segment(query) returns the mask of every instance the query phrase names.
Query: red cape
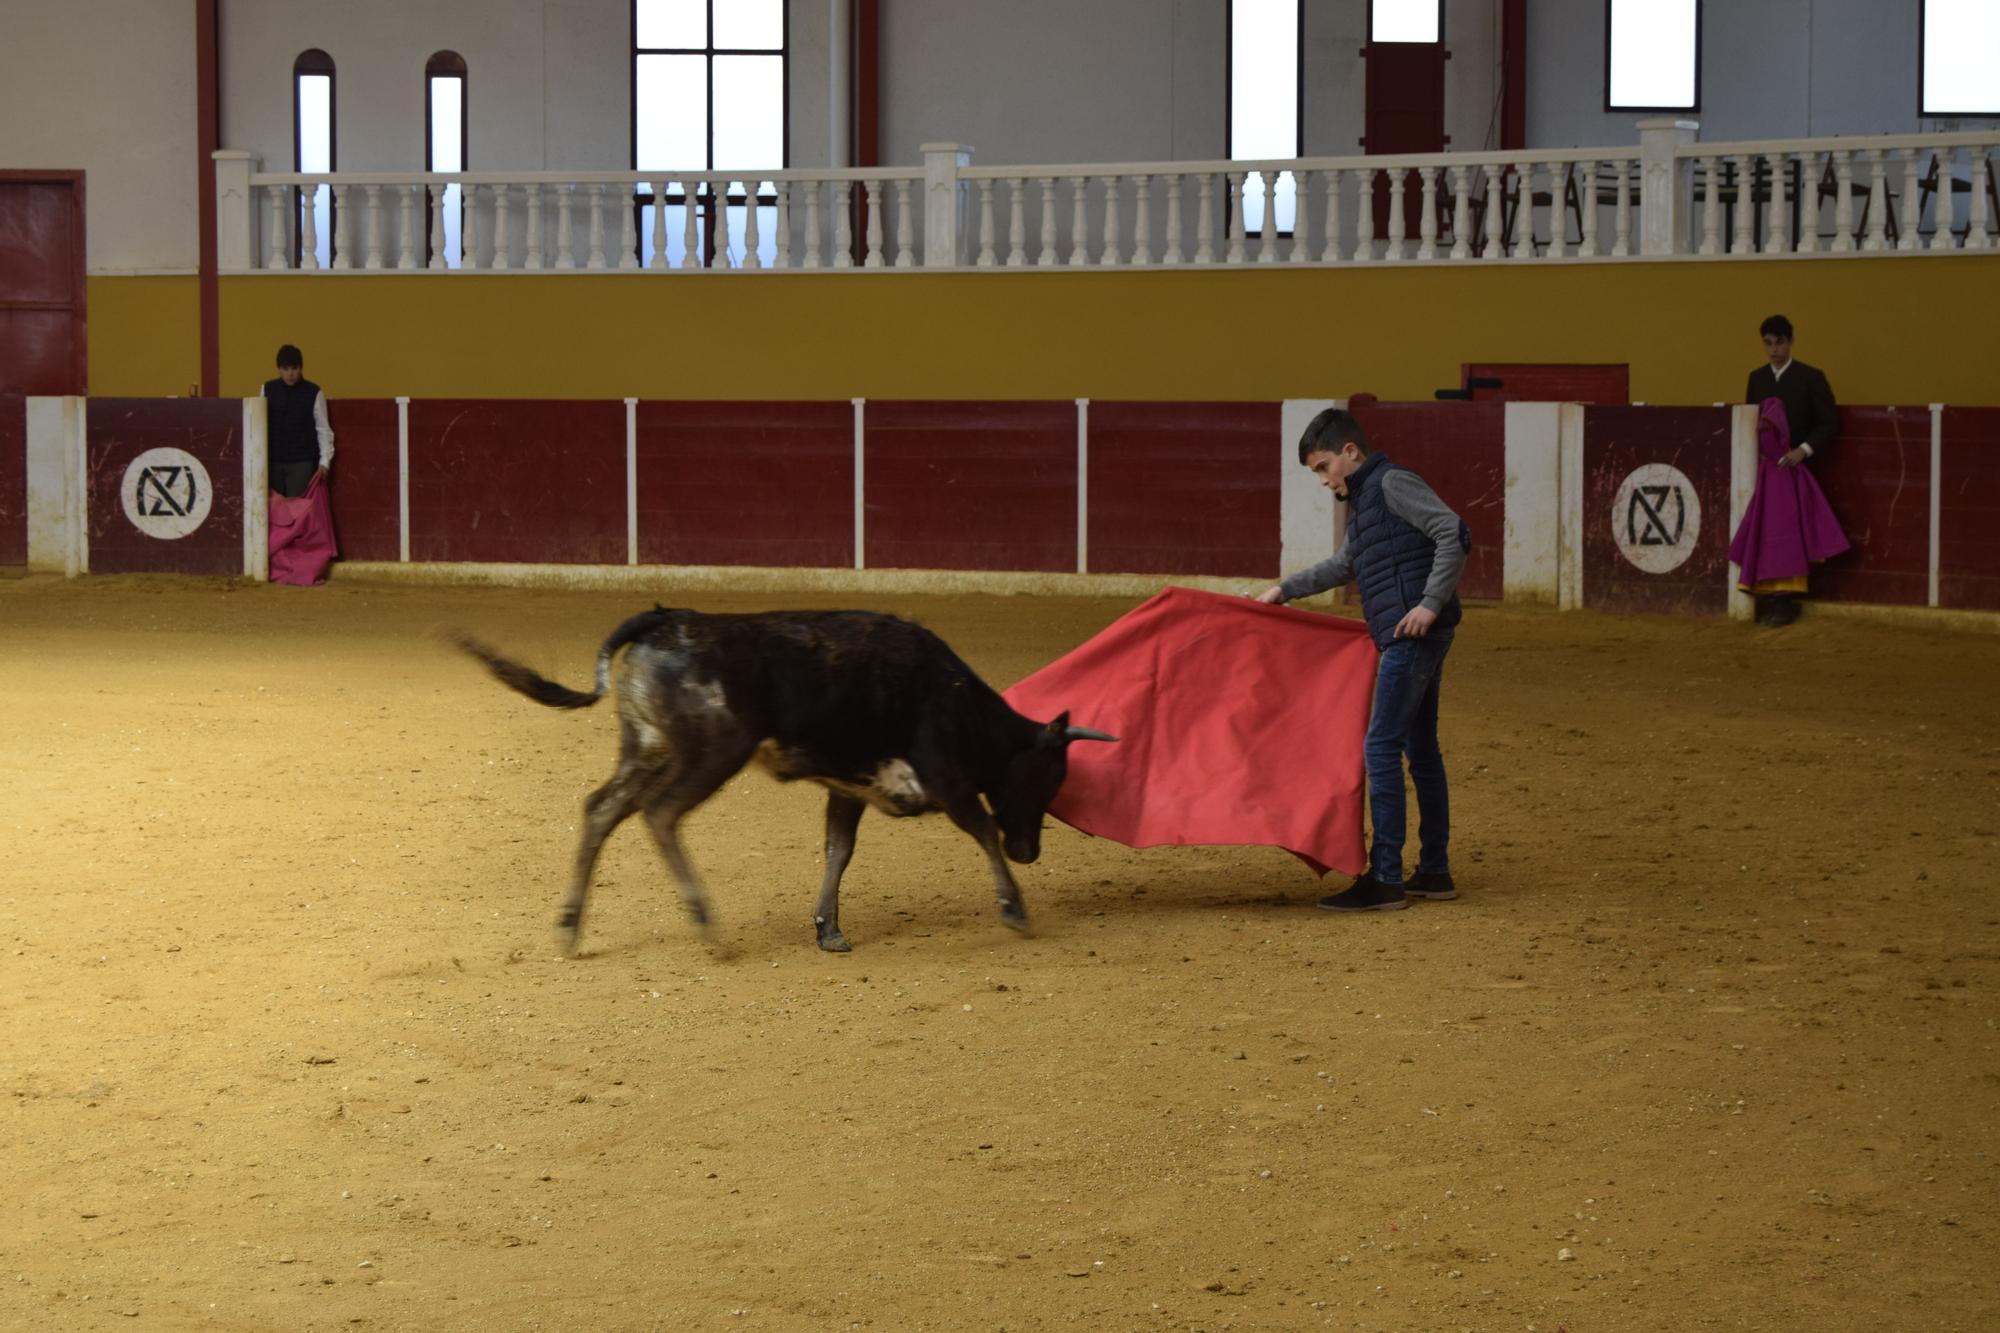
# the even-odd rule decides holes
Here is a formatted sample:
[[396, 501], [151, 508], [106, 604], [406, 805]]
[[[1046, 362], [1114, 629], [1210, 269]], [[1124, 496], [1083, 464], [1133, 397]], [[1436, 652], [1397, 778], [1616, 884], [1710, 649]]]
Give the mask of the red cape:
[[1044, 721], [1068, 709], [1074, 722], [1121, 736], [1116, 744], [1078, 743], [1070, 747], [1068, 777], [1050, 812], [1082, 831], [1133, 846], [1228, 844], [1272, 845], [1290, 850], [1323, 874], [1331, 867], [1354, 875], [1366, 868], [1362, 818], [1365, 784], [1362, 748], [1379, 656], [1362, 622], [1261, 604], [1249, 599], [1169, 587], [1061, 659], [1004, 691], [1011, 706]]
[[327, 567], [337, 555], [328, 488], [324, 476], [315, 477], [302, 497], [287, 498], [272, 490], [268, 499], [269, 578], [271, 582], [308, 586], [324, 581]]

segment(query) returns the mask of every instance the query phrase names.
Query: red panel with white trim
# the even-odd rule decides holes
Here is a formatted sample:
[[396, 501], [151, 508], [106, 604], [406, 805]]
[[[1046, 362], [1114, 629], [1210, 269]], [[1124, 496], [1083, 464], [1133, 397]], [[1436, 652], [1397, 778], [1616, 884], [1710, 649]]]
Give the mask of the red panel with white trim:
[[1603, 610], [1713, 614], [1727, 611], [1731, 433], [1729, 408], [1591, 406], [1585, 409], [1582, 510], [1584, 606]]
[[1961, 609], [2000, 610], [2000, 408], [1946, 408], [1942, 414], [1940, 534], [1940, 606]]
[[417, 400], [409, 404], [411, 560], [546, 563], [626, 563], [625, 407], [622, 402], [556, 400]]
[[1074, 571], [1077, 562], [1077, 428], [1074, 402], [869, 401], [865, 408], [865, 560], [869, 567], [971, 570]]
[[148, 572], [227, 576], [243, 574], [242, 400], [235, 399], [96, 399], [88, 400], [86, 438], [88, 568], [94, 573]]
[[1268, 578], [1278, 572], [1280, 486], [1276, 467], [1282, 451], [1279, 403], [1209, 402], [1162, 403], [1093, 401], [1088, 405], [1089, 521], [1088, 561], [1091, 572], [1176, 574]]
[[1828, 600], [1922, 606], [1928, 602], [1931, 417], [1928, 408], [1841, 405], [1841, 435], [1828, 456], [1810, 464], [1852, 548], [1812, 571], [1808, 581], [1812, 596]]
[[335, 462], [330, 474], [329, 498], [341, 557], [348, 560], [391, 561], [399, 559], [399, 469], [397, 406], [393, 399], [339, 399], [328, 400], [329, 423], [335, 433]]
[[640, 561], [644, 563], [797, 567], [851, 567], [853, 563], [853, 498], [854, 408], [850, 402], [694, 402], [643, 402], [637, 405], [636, 459]]

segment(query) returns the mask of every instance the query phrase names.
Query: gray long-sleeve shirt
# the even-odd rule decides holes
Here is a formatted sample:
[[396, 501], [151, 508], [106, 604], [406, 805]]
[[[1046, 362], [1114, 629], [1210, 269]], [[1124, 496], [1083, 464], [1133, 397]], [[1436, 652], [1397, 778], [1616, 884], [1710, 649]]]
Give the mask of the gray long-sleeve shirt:
[[[1434, 613], [1441, 612], [1454, 594], [1467, 557], [1459, 539], [1460, 519], [1418, 474], [1401, 468], [1390, 471], [1380, 483], [1385, 503], [1391, 512], [1424, 533], [1435, 545], [1434, 559], [1420, 604]], [[1353, 559], [1345, 541], [1340, 549], [1331, 557], [1281, 580], [1281, 595], [1288, 601], [1343, 586], [1353, 578]]]

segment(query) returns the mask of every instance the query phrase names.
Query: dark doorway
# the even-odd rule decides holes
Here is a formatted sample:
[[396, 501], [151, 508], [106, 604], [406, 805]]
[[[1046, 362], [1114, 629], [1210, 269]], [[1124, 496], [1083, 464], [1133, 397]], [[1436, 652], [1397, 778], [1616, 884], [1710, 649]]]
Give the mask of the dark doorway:
[[87, 391], [85, 319], [83, 172], [0, 170], [0, 394], [79, 395]]

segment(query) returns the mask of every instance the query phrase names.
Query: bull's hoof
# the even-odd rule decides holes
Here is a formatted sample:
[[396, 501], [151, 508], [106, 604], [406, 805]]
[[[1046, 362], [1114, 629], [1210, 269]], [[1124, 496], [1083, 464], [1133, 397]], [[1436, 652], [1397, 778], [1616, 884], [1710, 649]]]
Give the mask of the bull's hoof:
[[577, 955], [580, 949], [581, 923], [581, 912], [572, 909], [563, 911], [558, 919], [557, 926], [560, 948], [566, 954], [573, 957]]
[[838, 953], [851, 952], [852, 945], [838, 928], [821, 929], [817, 939], [818, 947], [824, 951]]
[[1026, 935], [1031, 933], [1031, 926], [1025, 909], [1018, 907], [1010, 908], [1003, 906], [1000, 913], [1003, 924], [1018, 934]]

